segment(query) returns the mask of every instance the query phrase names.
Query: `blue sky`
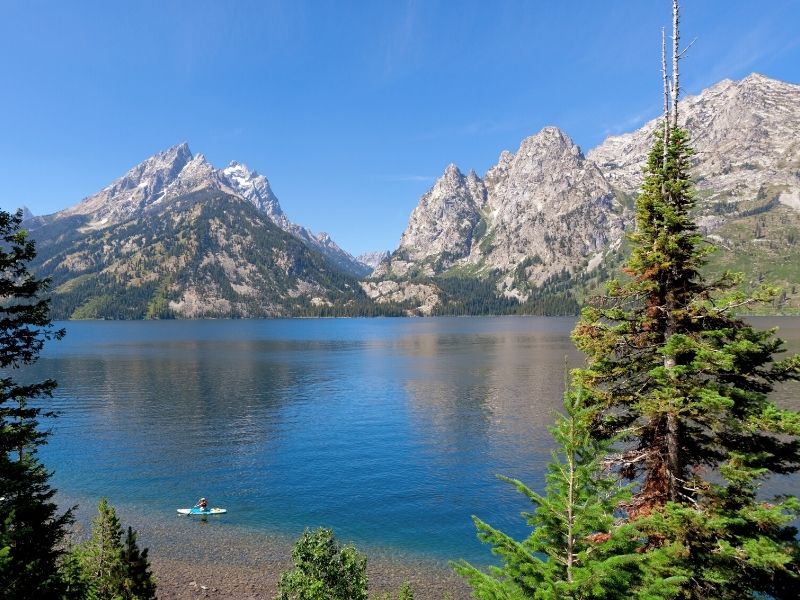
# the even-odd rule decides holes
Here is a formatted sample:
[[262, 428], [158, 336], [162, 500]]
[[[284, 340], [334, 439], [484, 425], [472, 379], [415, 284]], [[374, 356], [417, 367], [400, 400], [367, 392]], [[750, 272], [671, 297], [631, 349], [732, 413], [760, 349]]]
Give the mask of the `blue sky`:
[[[450, 162], [483, 175], [504, 149], [515, 151], [522, 139], [551, 124], [562, 128], [586, 151], [609, 135], [634, 129], [658, 114], [660, 102], [660, 27], [670, 22], [669, 0], [469, 1], [260, 2], [230, 1], [49, 2], [0, 0], [0, 54], [3, 58], [0, 103], [0, 207], [27, 205], [38, 215], [57, 211], [96, 191], [151, 154], [182, 141], [220, 167], [235, 159], [266, 175], [289, 218], [316, 231], [326, 231], [350, 253], [394, 248], [418, 199]], [[685, 91], [693, 94], [725, 77], [738, 79], [753, 71], [800, 84], [800, 3], [796, 0], [683, 0], [683, 38], [698, 38], [681, 67]]]

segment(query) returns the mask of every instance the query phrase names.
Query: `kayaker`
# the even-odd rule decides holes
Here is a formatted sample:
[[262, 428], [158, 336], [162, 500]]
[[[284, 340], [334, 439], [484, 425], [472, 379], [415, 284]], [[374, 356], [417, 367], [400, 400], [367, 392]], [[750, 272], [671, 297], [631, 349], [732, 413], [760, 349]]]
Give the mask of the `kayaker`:
[[196, 503], [196, 508], [198, 508], [203, 511], [207, 511], [207, 502], [206, 498], [201, 497], [197, 504]]

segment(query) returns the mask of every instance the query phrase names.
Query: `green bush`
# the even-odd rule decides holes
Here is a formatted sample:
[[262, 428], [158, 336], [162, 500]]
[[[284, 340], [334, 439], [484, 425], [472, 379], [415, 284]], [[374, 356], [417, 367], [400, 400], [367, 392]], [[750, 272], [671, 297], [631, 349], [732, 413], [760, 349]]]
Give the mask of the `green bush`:
[[342, 546], [335, 538], [331, 529], [319, 528], [313, 531], [306, 529], [296, 543], [292, 551], [293, 569], [282, 574], [279, 581], [279, 593], [276, 600], [367, 600], [367, 590], [368, 584], [366, 572], [367, 557], [358, 553], [352, 545]]

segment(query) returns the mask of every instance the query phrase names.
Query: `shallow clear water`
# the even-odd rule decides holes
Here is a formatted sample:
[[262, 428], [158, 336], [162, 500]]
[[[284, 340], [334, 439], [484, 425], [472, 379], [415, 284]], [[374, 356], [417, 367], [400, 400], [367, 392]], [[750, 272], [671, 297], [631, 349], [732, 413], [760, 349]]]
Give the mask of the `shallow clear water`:
[[[102, 495], [129, 512], [173, 520], [176, 508], [191, 506], [201, 495], [228, 510], [223, 527], [296, 536], [306, 526], [326, 525], [359, 546], [444, 559], [463, 557], [479, 562], [489, 561], [488, 549], [475, 540], [472, 513], [515, 536], [527, 534], [519, 513], [530, 506], [494, 474], [509, 474], [539, 489], [551, 442], [547, 429], [561, 403], [565, 356], [574, 365], [581, 360], [569, 339], [572, 318], [479, 318], [119, 322], [68, 322], [65, 340], [51, 343], [28, 377], [54, 377], [60, 384], [51, 403], [62, 415], [51, 423], [53, 435], [41, 454], [48, 467], [56, 471], [52, 482], [68, 498], [92, 506]], [[759, 326], [778, 324], [793, 348], [800, 351], [800, 319], [759, 320]], [[796, 402], [786, 390], [782, 401]]]

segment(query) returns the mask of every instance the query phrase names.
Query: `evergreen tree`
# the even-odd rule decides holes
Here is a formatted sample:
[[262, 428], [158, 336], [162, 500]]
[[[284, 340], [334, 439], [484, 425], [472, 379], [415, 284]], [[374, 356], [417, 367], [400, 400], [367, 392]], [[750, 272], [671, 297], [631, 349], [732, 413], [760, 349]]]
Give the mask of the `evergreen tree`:
[[129, 526], [127, 530], [122, 556], [123, 564], [123, 592], [122, 597], [126, 600], [156, 600], [156, 586], [150, 568], [148, 557], [148, 548], [140, 549], [137, 544], [137, 536], [135, 531]]
[[92, 522], [92, 530], [90, 539], [80, 548], [80, 560], [82, 568], [91, 586], [90, 597], [94, 600], [114, 600], [120, 597], [124, 581], [123, 558], [124, 551], [121, 538], [123, 531], [115, 510], [103, 497], [98, 504], [98, 514]]
[[92, 598], [92, 587], [91, 582], [83, 567], [82, 552], [82, 547], [79, 545], [72, 545], [70, 544], [62, 556], [59, 565], [60, 576], [64, 586], [62, 600], [86, 600]]
[[335, 538], [331, 529], [319, 528], [313, 531], [305, 530], [292, 549], [293, 570], [282, 573], [278, 585], [280, 594], [275, 599], [284, 600], [368, 600], [367, 592], [366, 557], [362, 555], [351, 545], [342, 546]]
[[98, 514], [93, 521], [90, 540], [71, 548], [62, 564], [62, 574], [70, 590], [69, 598], [87, 598], [93, 600], [154, 600], [156, 589], [147, 556], [149, 551], [138, 547], [136, 532], [129, 526], [123, 542], [123, 529], [113, 507], [103, 497], [98, 504]]
[[624, 269], [628, 280], [610, 282], [606, 294], [584, 310], [572, 338], [588, 356], [588, 366], [577, 374], [598, 413], [593, 425], [595, 437], [622, 441], [612, 460], [623, 475], [638, 483], [631, 502], [626, 505], [629, 518], [642, 530], [652, 564], [649, 581], [654, 586], [666, 572], [686, 573], [680, 598], [744, 598], [763, 593], [776, 598], [797, 597], [791, 586], [800, 584], [800, 553], [792, 520], [799, 515], [795, 498], [758, 499], [760, 484], [770, 475], [796, 473], [800, 467], [800, 414], [777, 408], [767, 397], [778, 382], [800, 378], [800, 355], [776, 361], [783, 347], [774, 330], [758, 331], [734, 313], [745, 305], [770, 301], [776, 291], [765, 288], [752, 297], [733, 291], [740, 278], [729, 273], [714, 281], [700, 274], [711, 247], [704, 242], [690, 215], [695, 201], [689, 171], [691, 155], [687, 132], [677, 127], [678, 5], [674, 3], [672, 107], [665, 101], [666, 115], [646, 164], [644, 185], [636, 203], [636, 231], [629, 236], [631, 252]]
[[60, 514], [53, 498], [55, 491], [49, 484], [50, 474], [38, 460], [37, 448], [46, 442], [48, 433], [39, 429], [39, 418], [53, 415], [30, 402], [51, 396], [56, 383], [52, 380], [34, 383], [20, 383], [9, 372], [35, 362], [46, 341], [60, 338], [64, 332], [53, 328], [49, 316], [49, 301], [41, 297], [47, 288], [47, 280], [38, 279], [29, 273], [27, 266], [36, 254], [34, 244], [21, 229], [22, 213], [11, 214], [0, 210], [0, 368], [2, 372], [0, 379], [0, 594], [4, 599], [59, 598], [63, 590], [58, 571], [59, 548], [71, 519], [71, 511]]
[[[601, 463], [610, 443], [592, 438], [589, 427], [595, 413], [585, 403], [579, 387], [577, 392], [565, 394], [565, 415], [560, 416], [551, 431], [557, 444], [546, 474], [546, 492], [542, 496], [517, 480], [502, 478], [513, 485], [535, 505], [535, 512], [524, 514], [533, 531], [527, 539], [519, 542], [474, 517], [481, 541], [492, 544], [494, 553], [502, 559], [502, 566], [482, 571], [462, 560], [454, 565], [455, 570], [469, 581], [476, 597], [489, 600], [534, 599], [610, 599], [623, 597], [640, 576], [640, 558], [634, 553], [638, 541], [632, 528], [615, 524], [614, 508], [629, 496], [628, 490], [619, 486], [613, 474], [604, 473]], [[674, 586], [678, 580], [670, 579], [664, 585]]]
[[92, 580], [95, 594], [98, 599], [103, 600], [114, 598], [121, 586], [123, 549], [121, 540], [122, 534], [122, 528], [114, 508], [103, 497], [98, 504], [98, 514], [92, 522], [92, 534], [83, 550], [84, 569], [89, 573]]

